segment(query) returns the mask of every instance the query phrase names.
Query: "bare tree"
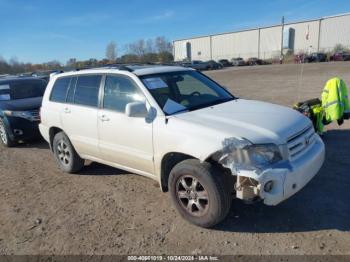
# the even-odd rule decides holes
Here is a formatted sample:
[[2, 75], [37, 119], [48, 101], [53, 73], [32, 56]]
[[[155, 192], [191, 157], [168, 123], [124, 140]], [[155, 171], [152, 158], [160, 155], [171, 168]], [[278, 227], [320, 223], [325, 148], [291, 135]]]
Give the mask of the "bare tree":
[[117, 57], [117, 47], [115, 42], [113, 41], [109, 43], [106, 48], [106, 58], [111, 62], [115, 62], [115, 61]]
[[127, 48], [130, 54], [136, 55], [140, 57], [143, 57], [145, 55], [146, 51], [146, 43], [144, 39], [141, 39], [129, 44]]
[[155, 51], [154, 43], [153, 39], [148, 39], [146, 42], [146, 52], [149, 53], [154, 53]]
[[162, 36], [155, 38], [155, 45], [158, 53], [171, 52], [172, 50], [172, 46], [170, 42], [163, 36]]
[[333, 47], [333, 51], [334, 53], [338, 52], [349, 51], [349, 49], [343, 45], [341, 44], [336, 44], [334, 48]]

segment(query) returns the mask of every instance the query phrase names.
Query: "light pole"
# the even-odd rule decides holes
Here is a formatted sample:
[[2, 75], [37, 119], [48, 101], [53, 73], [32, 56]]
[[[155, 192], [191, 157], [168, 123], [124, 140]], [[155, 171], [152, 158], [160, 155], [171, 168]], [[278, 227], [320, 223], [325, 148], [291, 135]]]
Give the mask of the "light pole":
[[280, 61], [282, 64], [283, 56], [283, 46], [284, 30], [284, 26], [285, 20], [284, 16], [282, 16], [282, 20], [281, 22], [282, 26], [281, 33], [281, 50], [280, 57]]

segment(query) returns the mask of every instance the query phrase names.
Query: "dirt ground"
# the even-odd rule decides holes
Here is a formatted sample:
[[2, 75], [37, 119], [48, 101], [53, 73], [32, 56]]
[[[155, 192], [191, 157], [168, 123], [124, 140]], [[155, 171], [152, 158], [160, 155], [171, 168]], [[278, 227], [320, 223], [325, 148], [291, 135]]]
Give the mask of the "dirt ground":
[[[302, 191], [276, 207], [269, 207], [261, 204], [245, 205], [235, 199], [227, 220], [213, 229], [203, 229], [192, 225], [180, 218], [173, 207], [168, 194], [161, 193], [156, 183], [149, 179], [95, 163], [89, 164], [77, 175], [64, 174], [58, 168], [46, 143], [42, 141], [24, 144], [16, 148], [6, 149], [0, 146], [0, 254], [194, 254], [350, 254], [350, 120], [341, 127], [335, 125], [329, 126], [325, 139], [327, 150], [326, 161], [321, 171]], [[350, 63], [334, 63], [295, 65], [279, 65], [232, 68], [207, 73], [240, 97], [263, 100], [290, 106], [296, 101], [319, 96], [327, 79], [333, 76], [340, 76], [350, 85]]]

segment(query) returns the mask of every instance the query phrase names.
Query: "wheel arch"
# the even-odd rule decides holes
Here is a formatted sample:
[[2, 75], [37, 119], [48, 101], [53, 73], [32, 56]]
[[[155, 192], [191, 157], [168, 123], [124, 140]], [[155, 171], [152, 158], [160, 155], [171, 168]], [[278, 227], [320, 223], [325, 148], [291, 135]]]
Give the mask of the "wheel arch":
[[185, 160], [188, 159], [199, 159], [191, 155], [177, 152], [169, 152], [163, 156], [161, 163], [161, 164], [160, 185], [163, 192], [168, 192], [168, 181], [170, 173], [174, 166], [180, 162]]
[[49, 143], [51, 151], [53, 151], [53, 145], [52, 147], [53, 141], [53, 140], [56, 134], [60, 132], [64, 132], [63, 131], [61, 128], [53, 126], [54, 127], [50, 127], [49, 132]]

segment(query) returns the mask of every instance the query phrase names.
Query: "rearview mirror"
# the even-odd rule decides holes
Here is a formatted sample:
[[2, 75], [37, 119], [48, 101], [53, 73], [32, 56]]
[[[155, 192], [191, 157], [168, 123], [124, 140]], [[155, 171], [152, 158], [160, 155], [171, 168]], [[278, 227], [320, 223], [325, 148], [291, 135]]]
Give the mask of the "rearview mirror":
[[144, 102], [131, 102], [126, 105], [125, 114], [129, 117], [145, 117], [148, 115], [148, 111], [146, 106]]

